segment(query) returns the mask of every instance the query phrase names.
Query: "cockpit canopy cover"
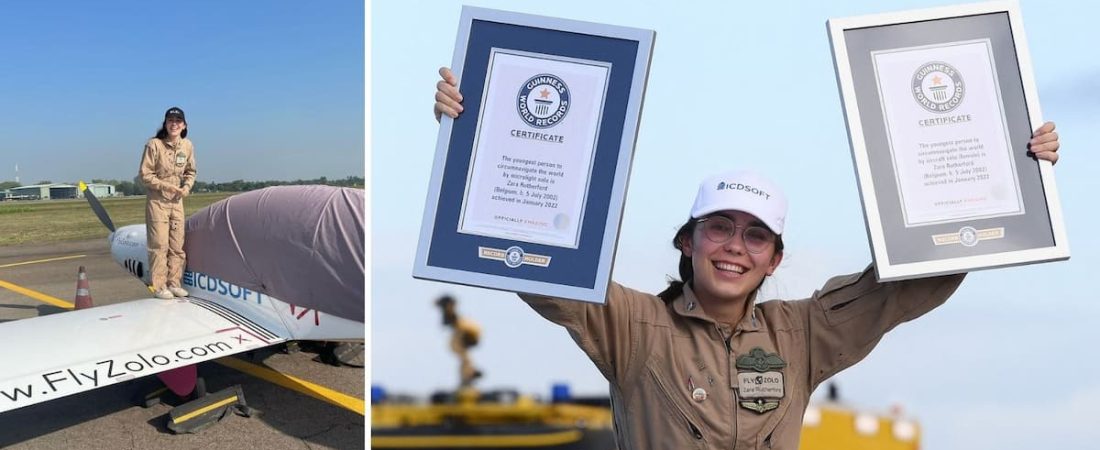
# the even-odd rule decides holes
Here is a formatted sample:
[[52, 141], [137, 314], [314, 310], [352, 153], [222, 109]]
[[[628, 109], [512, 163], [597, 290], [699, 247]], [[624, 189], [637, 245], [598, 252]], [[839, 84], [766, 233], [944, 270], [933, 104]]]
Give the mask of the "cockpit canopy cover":
[[235, 195], [206, 207], [189, 217], [186, 224], [185, 249], [188, 269], [205, 273], [216, 273], [225, 281], [266, 294], [295, 305], [358, 321], [364, 321], [364, 206], [364, 190], [323, 186], [277, 186]]

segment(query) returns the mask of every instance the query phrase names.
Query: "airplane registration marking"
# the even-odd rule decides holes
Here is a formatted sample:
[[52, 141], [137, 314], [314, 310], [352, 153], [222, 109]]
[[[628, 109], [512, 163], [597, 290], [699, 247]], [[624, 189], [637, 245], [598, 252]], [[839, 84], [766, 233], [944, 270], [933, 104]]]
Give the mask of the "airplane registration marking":
[[73, 255], [71, 256], [67, 256], [31, 261], [30, 261], [0, 265], [0, 268], [16, 267], [17, 266], [49, 262], [65, 260], [81, 258], [86, 257], [86, 255]]
[[302, 309], [301, 313], [296, 314], [296, 306], [290, 303], [290, 314], [296, 317], [297, 320], [301, 320], [309, 311], [313, 311], [314, 325], [319, 327], [319, 311], [307, 308]]
[[1, 280], [0, 281], [0, 287], [4, 288], [46, 303], [66, 309], [73, 309], [75, 305], [73, 303], [62, 300], [37, 291], [26, 288]]
[[308, 381], [263, 367], [248, 363], [235, 357], [224, 357], [213, 361], [219, 364], [245, 373], [275, 384], [304, 394], [326, 402], [349, 410], [365, 416], [365, 401], [360, 399]]

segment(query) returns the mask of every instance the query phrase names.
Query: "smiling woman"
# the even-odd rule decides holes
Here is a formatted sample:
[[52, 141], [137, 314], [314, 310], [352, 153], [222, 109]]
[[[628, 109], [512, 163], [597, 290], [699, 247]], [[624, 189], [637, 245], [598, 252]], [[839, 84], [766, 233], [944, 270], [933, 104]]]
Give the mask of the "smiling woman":
[[[886, 332], [943, 304], [961, 283], [965, 274], [880, 283], [873, 264], [862, 272], [831, 279], [811, 297], [799, 300], [758, 302], [757, 295], [763, 280], [775, 272], [782, 260], [787, 201], [780, 187], [759, 173], [737, 170], [708, 177], [701, 182], [688, 221], [677, 231], [672, 244], [680, 252], [679, 277], [657, 296], [612, 283], [604, 305], [520, 294], [521, 298], [543, 317], [567, 329], [571, 337], [609, 382], [617, 444], [621, 448], [797, 448], [810, 396], [819, 384], [866, 357]], [[455, 118], [463, 111], [456, 76], [447, 68], [440, 69], [443, 80], [437, 84], [435, 114]], [[1036, 130], [1031, 148], [1036, 158], [1055, 161], [1058, 145], [1052, 122]]]
[[183, 248], [185, 231], [184, 220], [183, 198], [189, 196], [196, 177], [194, 152], [191, 141], [187, 139], [187, 125], [183, 110], [173, 107], [166, 111], [163, 123], [156, 136], [147, 142], [138, 175], [147, 189], [146, 218], [148, 247], [152, 286], [156, 297], [167, 300], [177, 297], [186, 297], [189, 293], [180, 286], [186, 257]]

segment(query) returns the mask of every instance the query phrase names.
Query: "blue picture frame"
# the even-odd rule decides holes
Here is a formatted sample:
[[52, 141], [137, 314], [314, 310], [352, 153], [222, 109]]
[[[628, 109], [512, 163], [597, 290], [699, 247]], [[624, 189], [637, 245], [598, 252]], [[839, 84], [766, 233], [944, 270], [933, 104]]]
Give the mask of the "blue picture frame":
[[[575, 300], [603, 303], [609, 283], [655, 36], [654, 31], [539, 16], [465, 6], [463, 10], [451, 68], [460, 81], [464, 111], [457, 119], [442, 118], [413, 272], [415, 278]], [[461, 231], [461, 221], [469, 187], [471, 169], [491, 55], [502, 50], [523, 54], [550, 55], [561, 60], [586, 61], [608, 68], [604, 95], [586, 187], [582, 217], [578, 219], [576, 238], [572, 245], [557, 245]]]

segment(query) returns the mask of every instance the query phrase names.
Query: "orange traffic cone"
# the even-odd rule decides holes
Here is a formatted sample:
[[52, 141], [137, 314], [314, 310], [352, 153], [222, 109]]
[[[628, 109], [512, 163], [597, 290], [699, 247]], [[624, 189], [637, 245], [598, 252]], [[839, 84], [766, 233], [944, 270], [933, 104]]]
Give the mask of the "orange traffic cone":
[[92, 298], [90, 294], [88, 281], [84, 266], [80, 266], [78, 272], [78, 277], [75, 301], [75, 309], [80, 309], [89, 308], [93, 306]]

